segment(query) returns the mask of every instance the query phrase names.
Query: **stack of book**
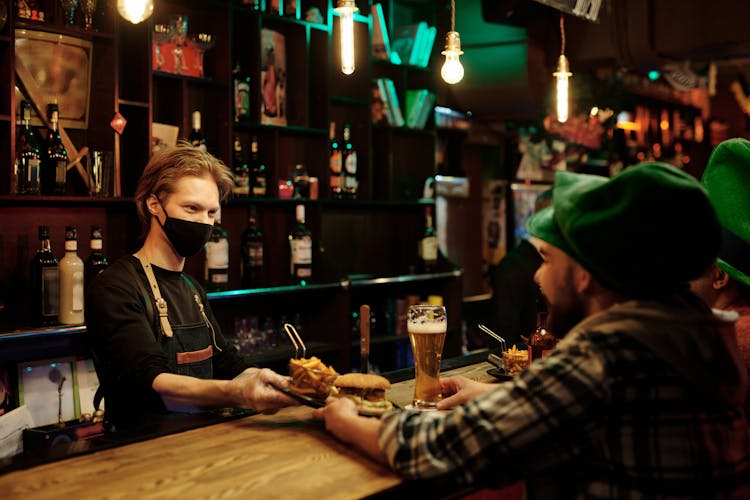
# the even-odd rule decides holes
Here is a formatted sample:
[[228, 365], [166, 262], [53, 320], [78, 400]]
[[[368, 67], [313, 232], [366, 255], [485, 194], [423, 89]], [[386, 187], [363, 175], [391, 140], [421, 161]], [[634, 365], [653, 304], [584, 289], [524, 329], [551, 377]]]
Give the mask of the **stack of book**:
[[405, 121], [400, 106], [397, 92], [393, 81], [388, 78], [379, 78], [373, 81], [371, 110], [373, 123], [398, 127], [405, 126]]
[[427, 67], [429, 63], [436, 36], [436, 27], [428, 26], [426, 22], [421, 21], [416, 23], [398, 27], [394, 30], [392, 42], [390, 40], [381, 5], [376, 3], [371, 6], [371, 12], [373, 20], [372, 41], [372, 48], [373, 56], [380, 59], [387, 60], [395, 64], [406, 64], [419, 67]]
[[412, 89], [406, 91], [406, 124], [408, 128], [424, 129], [432, 111], [436, 100], [436, 94], [426, 89]]

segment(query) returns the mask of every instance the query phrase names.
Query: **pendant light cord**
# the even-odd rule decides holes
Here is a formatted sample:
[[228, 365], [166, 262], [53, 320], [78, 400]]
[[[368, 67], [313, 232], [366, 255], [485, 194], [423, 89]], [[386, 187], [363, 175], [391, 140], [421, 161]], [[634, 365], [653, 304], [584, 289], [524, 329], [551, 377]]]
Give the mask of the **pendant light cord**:
[[564, 55], [565, 51], [566, 38], [565, 35], [564, 18], [562, 14], [560, 16], [560, 22], [561, 44], [561, 55]]
[[451, 31], [455, 31], [455, 0], [451, 0]]

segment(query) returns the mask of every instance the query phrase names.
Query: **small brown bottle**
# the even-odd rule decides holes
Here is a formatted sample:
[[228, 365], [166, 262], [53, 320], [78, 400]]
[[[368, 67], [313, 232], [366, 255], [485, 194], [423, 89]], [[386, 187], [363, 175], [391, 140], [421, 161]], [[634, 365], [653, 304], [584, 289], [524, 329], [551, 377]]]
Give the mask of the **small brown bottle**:
[[532, 361], [545, 357], [554, 348], [557, 343], [557, 338], [545, 328], [547, 311], [539, 311], [537, 314], [537, 327], [531, 335], [529, 339], [529, 354], [531, 363]]

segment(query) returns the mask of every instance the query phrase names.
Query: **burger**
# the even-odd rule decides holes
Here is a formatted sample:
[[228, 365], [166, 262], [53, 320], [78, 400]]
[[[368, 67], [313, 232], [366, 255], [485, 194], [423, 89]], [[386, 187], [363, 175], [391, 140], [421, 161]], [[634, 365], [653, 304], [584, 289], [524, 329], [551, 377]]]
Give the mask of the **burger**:
[[334, 382], [334, 386], [338, 392], [338, 397], [345, 397], [354, 401], [358, 408], [359, 413], [363, 415], [375, 416], [379, 416], [394, 409], [392, 403], [385, 398], [385, 391], [391, 387], [390, 382], [385, 378], [381, 376], [370, 374], [350, 373], [338, 376]]

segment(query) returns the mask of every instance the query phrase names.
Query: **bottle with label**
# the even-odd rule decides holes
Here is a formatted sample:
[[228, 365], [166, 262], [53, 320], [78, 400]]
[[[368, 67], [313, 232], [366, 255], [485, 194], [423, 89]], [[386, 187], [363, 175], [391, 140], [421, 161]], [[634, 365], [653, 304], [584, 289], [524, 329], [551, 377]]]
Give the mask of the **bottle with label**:
[[438, 239], [433, 224], [432, 207], [425, 207], [425, 229], [423, 234], [419, 241], [418, 252], [420, 264], [420, 270], [423, 272], [430, 272], [434, 271], [437, 265], [438, 257]]
[[216, 221], [213, 227], [209, 241], [205, 244], [205, 281], [206, 291], [211, 292], [225, 291], [229, 289], [229, 245], [227, 232], [220, 226], [221, 220], [217, 217]]
[[201, 115], [200, 111], [195, 110], [192, 115], [192, 130], [188, 138], [189, 143], [204, 152], [207, 152], [206, 139], [202, 132], [201, 119]]
[[234, 182], [233, 193], [237, 196], [248, 196], [250, 191], [250, 175], [248, 163], [245, 161], [242, 149], [242, 145], [239, 137], [235, 136], [234, 138], [233, 167]]
[[529, 347], [528, 351], [531, 362], [537, 359], [540, 359], [548, 355], [551, 350], [556, 346], [557, 340], [555, 336], [546, 330], [546, 311], [537, 311], [537, 326], [535, 330], [529, 337]]
[[82, 324], [84, 320], [84, 264], [77, 252], [77, 234], [75, 226], [66, 226], [65, 235], [65, 254], [59, 263], [59, 278], [60, 288], [59, 311], [59, 320], [61, 324]]
[[351, 126], [347, 123], [344, 127], [343, 138], [344, 140], [342, 152], [344, 190], [346, 198], [356, 198], [358, 189], [357, 170], [357, 153], [356, 149], [350, 141], [351, 135]]
[[31, 111], [31, 104], [27, 101], [23, 100], [20, 104], [21, 116], [21, 125], [18, 130], [17, 134], [16, 159], [16, 194], [36, 195], [40, 194], [40, 170], [41, 156], [37, 131], [30, 125]]
[[290, 249], [291, 253], [290, 264], [291, 277], [294, 282], [304, 284], [309, 282], [312, 276], [312, 238], [311, 233], [305, 224], [305, 206], [300, 204], [296, 206], [296, 216], [297, 224], [295, 228], [289, 235]]
[[259, 159], [259, 144], [256, 136], [253, 135], [251, 143], [250, 166], [249, 164], [252, 189], [252, 197], [267, 197], [267, 172], [266, 165]]
[[241, 71], [240, 64], [237, 63], [233, 71], [233, 82], [235, 122], [239, 122], [248, 118], [250, 114], [250, 78]]
[[50, 231], [48, 226], [38, 226], [38, 235], [40, 246], [31, 262], [30, 274], [31, 278], [32, 320], [35, 325], [43, 326], [58, 324], [60, 290], [59, 285], [59, 271], [58, 262], [51, 249], [50, 238]]
[[62, 143], [61, 137], [58, 130], [58, 125], [59, 113], [57, 104], [48, 104], [48, 116], [49, 124], [46, 156], [42, 165], [42, 194], [64, 195], [66, 191], [66, 183], [68, 159], [67, 151]]
[[331, 121], [329, 129], [329, 173], [330, 179], [329, 184], [332, 198], [339, 199], [343, 197], [342, 167], [343, 168], [341, 147], [335, 136], [335, 122]]
[[96, 275], [100, 273], [108, 267], [109, 263], [107, 258], [103, 252], [103, 236], [101, 226], [91, 225], [90, 252], [85, 264], [84, 273], [84, 279], [85, 287], [88, 288]]
[[242, 244], [241, 251], [242, 259], [241, 264], [242, 284], [244, 288], [248, 288], [257, 287], [263, 285], [263, 235], [257, 224], [257, 212], [255, 206], [251, 206], [249, 215], [248, 226], [242, 234]]
[[310, 179], [306, 169], [302, 163], [295, 165], [292, 182], [293, 182], [293, 198], [308, 199], [310, 196]]

